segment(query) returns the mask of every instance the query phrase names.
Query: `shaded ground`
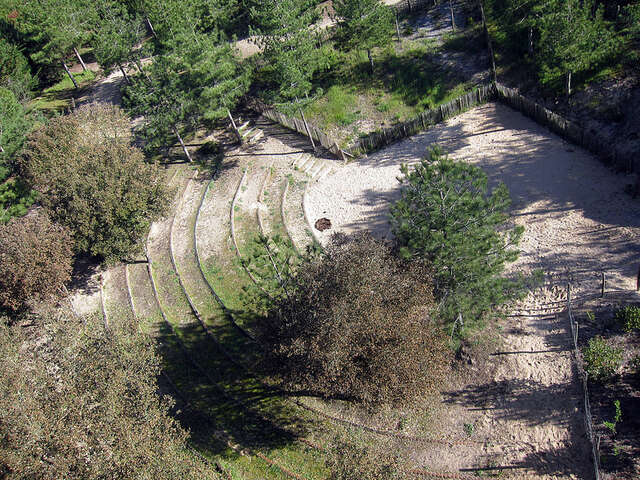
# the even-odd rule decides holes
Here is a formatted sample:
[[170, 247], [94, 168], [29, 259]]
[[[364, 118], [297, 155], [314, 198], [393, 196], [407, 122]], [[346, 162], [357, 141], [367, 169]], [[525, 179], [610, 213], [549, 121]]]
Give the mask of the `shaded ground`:
[[469, 381], [443, 393], [448, 406], [441, 420], [444, 432], [452, 436], [473, 424], [473, 436], [480, 444], [416, 453], [418, 459], [433, 467], [467, 469], [486, 468], [510, 471], [514, 474], [534, 473], [537, 478], [586, 478], [589, 474], [589, 452], [584, 433], [580, 393], [572, 366], [567, 319], [562, 313], [566, 298], [566, 281], [572, 281], [575, 298], [598, 292], [601, 269], [607, 270], [609, 290], [634, 290], [639, 259], [640, 205], [622, 191], [630, 178], [612, 172], [586, 152], [565, 142], [517, 112], [498, 104], [488, 104], [344, 167], [338, 175], [331, 175], [310, 187], [307, 199], [311, 223], [322, 217], [330, 218], [333, 228], [317, 234], [324, 243], [336, 231], [353, 232], [367, 228], [383, 238], [391, 238], [388, 216], [389, 203], [399, 196], [399, 164], [417, 162], [431, 144], [440, 144], [453, 158], [466, 160], [483, 167], [494, 186], [499, 181], [505, 182], [512, 193], [514, 221], [525, 226], [521, 257], [509, 271], [528, 273], [539, 268], [545, 272], [545, 284], [516, 308], [502, 324], [501, 347], [483, 368], [494, 372], [487, 381], [470, 367]]

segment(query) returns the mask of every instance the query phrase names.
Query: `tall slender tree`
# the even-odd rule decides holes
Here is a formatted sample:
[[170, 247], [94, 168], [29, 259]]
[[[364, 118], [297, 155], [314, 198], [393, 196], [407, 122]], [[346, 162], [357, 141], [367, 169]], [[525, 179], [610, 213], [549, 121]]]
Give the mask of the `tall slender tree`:
[[312, 0], [267, 0], [254, 3], [250, 9], [253, 27], [251, 32], [256, 35], [264, 49], [264, 57], [268, 66], [264, 71], [277, 86], [277, 100], [289, 102], [305, 97], [312, 91], [311, 79], [321, 66], [320, 49], [312, 26], [319, 17]]
[[393, 34], [393, 24], [394, 20], [392, 10], [377, 0], [336, 0], [333, 5], [339, 22], [338, 24], [343, 45], [350, 49], [363, 49], [367, 51], [371, 71], [373, 74], [374, 66], [372, 52], [373, 48], [385, 45], [391, 38]]
[[572, 75], [585, 71], [606, 58], [612, 51], [615, 46], [615, 39], [612, 31], [603, 18], [604, 9], [593, 0], [552, 0], [539, 6], [537, 26], [540, 34], [540, 47], [538, 51], [538, 61], [541, 67], [541, 79], [544, 84], [557, 84], [561, 78], [565, 80], [564, 84], [566, 95], [572, 95]]

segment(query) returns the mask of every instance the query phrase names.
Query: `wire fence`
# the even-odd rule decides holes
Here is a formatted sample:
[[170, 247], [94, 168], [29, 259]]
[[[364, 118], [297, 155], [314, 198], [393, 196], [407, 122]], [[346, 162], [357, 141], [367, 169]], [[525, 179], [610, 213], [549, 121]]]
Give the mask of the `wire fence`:
[[594, 476], [595, 480], [600, 480], [599, 465], [599, 458], [594, 433], [588, 389], [588, 376], [584, 368], [581, 353], [578, 344], [578, 331], [579, 327], [578, 322], [574, 319], [572, 310], [571, 287], [571, 283], [567, 283], [567, 309], [574, 349], [574, 358], [577, 370], [581, 380], [583, 392], [585, 427], [588, 439], [591, 445], [592, 459], [594, 471]]

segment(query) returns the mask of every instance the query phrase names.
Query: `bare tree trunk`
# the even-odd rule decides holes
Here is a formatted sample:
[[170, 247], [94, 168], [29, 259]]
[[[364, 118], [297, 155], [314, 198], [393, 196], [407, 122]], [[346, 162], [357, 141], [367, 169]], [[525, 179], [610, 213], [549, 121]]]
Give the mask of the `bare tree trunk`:
[[146, 71], [144, 71], [143, 66], [141, 63], [142, 62], [138, 59], [137, 58], [134, 62], [139, 72], [145, 76], [146, 80], [150, 83], [151, 83], [151, 79]]
[[83, 60], [80, 54], [76, 48], [74, 46], [73, 50], [81, 65], [83, 69], [83, 71], [87, 71], [88, 69]]
[[146, 17], [145, 20], [150, 31], [154, 37], [155, 38], [157, 38], [157, 35], [152, 24], [151, 23], [148, 17]]
[[192, 162], [192, 159], [184, 142], [177, 129], [178, 128], [173, 128], [174, 133], [177, 137], [182, 148], [189, 162]]
[[71, 80], [73, 84], [75, 89], [79, 89], [78, 84], [68, 67], [64, 61], [63, 60], [62, 64], [67, 74]]
[[528, 52], [530, 56], [533, 55], [534, 52], [533, 47], [533, 27], [530, 26], [528, 32]]
[[121, 72], [122, 73], [126, 83], [129, 84], [131, 83], [129, 78], [125, 70], [122, 65], [123, 64], [118, 64], [118, 66]]
[[571, 94], [571, 84], [572, 74], [569, 70], [566, 75], [566, 92], [568, 98]]
[[368, 57], [370, 64], [371, 74], [375, 73], [374, 72], [374, 66], [371, 49], [368, 49], [367, 52]]
[[231, 113], [229, 109], [227, 109], [228, 116], [231, 122], [232, 127], [233, 131], [237, 138], [239, 143], [241, 144], [243, 143], [243, 139], [239, 131]]
[[455, 19], [454, 15], [454, 11], [452, 3], [452, 0], [449, 0], [450, 13], [451, 17], [451, 21], [452, 31], [456, 31]]
[[303, 112], [301, 108], [299, 110], [309, 138], [313, 149], [314, 153], [317, 152], [316, 146], [312, 137], [311, 132]]
[[398, 12], [396, 9], [395, 16], [395, 23], [398, 40], [399, 42], [401, 39], [398, 17]]
[[491, 65], [492, 75], [492, 81], [497, 84], [497, 75], [496, 70], [495, 59], [491, 39], [486, 23], [486, 19], [482, 2], [482, 0], [478, 0], [478, 4], [481, 12], [481, 16], [484, 30], [487, 42], [487, 45], [489, 53]]

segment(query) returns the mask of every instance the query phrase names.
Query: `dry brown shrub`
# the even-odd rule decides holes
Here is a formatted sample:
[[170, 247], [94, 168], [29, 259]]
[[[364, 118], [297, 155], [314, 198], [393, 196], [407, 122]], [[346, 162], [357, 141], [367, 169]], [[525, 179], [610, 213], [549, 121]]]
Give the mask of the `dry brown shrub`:
[[10, 220], [7, 224], [0, 226], [0, 305], [15, 311], [23, 309], [34, 302], [59, 297], [63, 285], [70, 280], [73, 257], [73, 241], [68, 229], [54, 223], [42, 212], [34, 212], [24, 217]]
[[294, 281], [295, 287], [274, 306], [266, 320], [258, 325], [260, 340], [267, 346], [268, 356], [264, 362], [269, 372], [279, 374], [290, 388], [305, 388], [325, 396], [352, 399], [372, 409], [385, 405], [402, 405], [435, 391], [448, 368], [447, 348], [441, 334], [430, 314], [434, 304], [431, 269], [423, 262], [405, 262], [394, 256], [390, 247], [366, 234], [351, 237], [335, 236], [324, 255], [300, 267]]
[[188, 434], [171, 415], [172, 401], [159, 395], [156, 379], [160, 372], [160, 360], [149, 337], [139, 332], [136, 325], [117, 322], [122, 328], [106, 330], [100, 317], [77, 318], [70, 312], [60, 308], [32, 318], [29, 325], [8, 326], [0, 316], [0, 466], [0, 478], [44, 480], [59, 479], [102, 479], [207, 480], [219, 478], [212, 469], [193, 457], [187, 449]]

